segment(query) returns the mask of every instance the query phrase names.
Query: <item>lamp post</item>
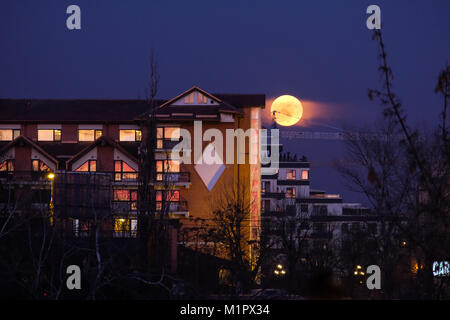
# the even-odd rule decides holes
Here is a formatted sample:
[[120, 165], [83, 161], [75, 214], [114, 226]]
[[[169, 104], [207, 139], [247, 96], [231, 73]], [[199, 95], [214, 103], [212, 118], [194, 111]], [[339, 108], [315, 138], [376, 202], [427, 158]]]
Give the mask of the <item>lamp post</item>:
[[[362, 271], [362, 267], [361, 265], [357, 265], [354, 271], [354, 276], [358, 277], [359, 276], [363, 276], [366, 274]], [[363, 281], [361, 280], [358, 282], [363, 283]]]
[[50, 219], [49, 217], [50, 225], [53, 226], [54, 224], [54, 212], [53, 193], [53, 184], [55, 176], [55, 174], [51, 172], [51, 173], [48, 174], [47, 177], [50, 181], [51, 189], [49, 208], [50, 210]]

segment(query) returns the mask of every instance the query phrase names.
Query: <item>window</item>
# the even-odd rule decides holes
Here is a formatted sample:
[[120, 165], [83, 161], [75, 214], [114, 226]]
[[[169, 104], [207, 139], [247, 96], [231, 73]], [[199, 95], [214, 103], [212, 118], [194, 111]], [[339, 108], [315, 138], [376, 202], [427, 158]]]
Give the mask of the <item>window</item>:
[[347, 223], [343, 223], [341, 226], [341, 232], [342, 234], [346, 234], [350, 232], [349, 231], [348, 224]]
[[114, 221], [114, 237], [136, 237], [137, 225], [137, 220], [135, 219], [121, 218], [115, 218]]
[[20, 129], [0, 129], [0, 141], [11, 141], [20, 136]]
[[185, 96], [184, 99], [184, 103], [187, 104], [194, 104], [194, 93], [192, 93], [190, 94]]
[[295, 180], [296, 178], [296, 170], [294, 169], [290, 170], [287, 170], [286, 177], [287, 180]]
[[137, 178], [137, 171], [132, 168], [125, 162], [121, 160], [116, 160], [115, 162], [114, 160], [115, 168], [115, 173], [114, 180], [117, 181], [125, 181], [136, 180]]
[[327, 206], [325, 205], [314, 205], [312, 215], [315, 216], [327, 216]]
[[296, 194], [295, 190], [297, 190], [293, 187], [291, 188], [286, 188], [286, 198], [290, 199], [291, 198], [295, 198], [295, 194]]
[[38, 132], [38, 141], [61, 141], [61, 130], [59, 129], [39, 129]]
[[89, 160], [84, 163], [78, 168], [74, 171], [81, 172], [96, 172], [96, 160]]
[[178, 190], [174, 190], [170, 191], [171, 190], [167, 190], [165, 191], [157, 191], [156, 194], [156, 210], [160, 211], [162, 207], [163, 197], [163, 195], [164, 193], [166, 200], [164, 201], [169, 202], [179, 202], [180, 200], [180, 194]]
[[261, 192], [263, 193], [268, 192], [270, 192], [270, 182], [268, 181], [263, 181], [262, 184], [262, 188]]
[[200, 93], [198, 93], [198, 104], [207, 104], [207, 96], [204, 95]]
[[81, 141], [93, 141], [101, 137], [102, 135], [102, 130], [88, 129], [81, 129], [79, 130], [78, 131], [78, 140]]
[[14, 160], [6, 160], [0, 163], [0, 172], [4, 173], [5, 171], [6, 173], [13, 172], [14, 170]]
[[309, 174], [308, 170], [302, 170], [301, 175], [301, 179], [304, 180], [308, 180], [308, 172]]
[[306, 204], [301, 204], [300, 208], [302, 213], [308, 213], [309, 211], [308, 205]]
[[157, 149], [161, 149], [164, 148], [164, 140], [168, 140], [175, 139], [179, 140], [180, 138], [180, 128], [176, 127], [161, 127], [157, 128]]
[[166, 173], [179, 173], [180, 171], [180, 161], [176, 160], [158, 160], [156, 163], [157, 180], [159, 181], [163, 180], [163, 174]]
[[129, 209], [133, 211], [137, 210], [137, 190], [127, 189], [114, 189], [113, 199], [117, 202], [130, 202], [130, 207]]
[[75, 237], [85, 237], [89, 236], [90, 226], [90, 221], [86, 220], [84, 220], [74, 219], [73, 222], [72, 227], [73, 225], [73, 232]]
[[43, 161], [35, 159], [33, 159], [32, 162], [32, 171], [37, 172], [46, 172], [50, 171], [50, 169]]
[[142, 131], [140, 130], [128, 129], [126, 130], [120, 130], [120, 141], [141, 141], [142, 139]]

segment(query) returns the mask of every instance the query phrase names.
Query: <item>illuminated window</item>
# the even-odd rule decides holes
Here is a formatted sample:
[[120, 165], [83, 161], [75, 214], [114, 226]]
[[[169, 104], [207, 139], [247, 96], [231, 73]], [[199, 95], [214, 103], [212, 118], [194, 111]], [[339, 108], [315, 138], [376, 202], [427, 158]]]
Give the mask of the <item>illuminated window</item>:
[[38, 132], [38, 141], [61, 141], [61, 130], [59, 129], [39, 129]]
[[6, 160], [0, 163], [0, 172], [13, 172], [14, 170], [14, 160]]
[[136, 237], [137, 225], [137, 220], [135, 219], [121, 218], [115, 218], [114, 221], [114, 237]]
[[137, 179], [137, 171], [132, 168], [125, 162], [121, 160], [116, 160], [115, 162], [114, 160], [115, 169], [114, 167], [115, 175], [115, 181], [132, 181]]
[[296, 194], [295, 190], [297, 190], [293, 187], [291, 188], [286, 188], [286, 198], [295, 198], [295, 192]]
[[302, 170], [301, 176], [302, 180], [308, 180], [308, 170]]
[[81, 129], [79, 130], [78, 131], [78, 140], [81, 141], [93, 141], [101, 137], [102, 133], [102, 130], [88, 129]]
[[140, 130], [127, 129], [125, 130], [120, 130], [120, 141], [141, 141], [142, 139], [142, 131]]
[[192, 93], [184, 97], [184, 103], [187, 104], [194, 104], [194, 93]]
[[204, 95], [200, 93], [198, 93], [198, 104], [207, 104], [207, 96]]
[[294, 169], [290, 169], [292, 170], [287, 170], [286, 177], [287, 180], [295, 180], [296, 178], [296, 170]]
[[168, 140], [175, 139], [179, 140], [180, 138], [180, 128], [178, 127], [161, 127], [157, 128], [157, 149], [162, 149], [164, 146], [164, 140]]
[[88, 220], [84, 220], [74, 219], [73, 222], [73, 232], [75, 237], [85, 237], [89, 236], [90, 227], [90, 223]]
[[159, 181], [163, 180], [163, 174], [166, 173], [179, 173], [180, 171], [180, 161], [178, 160], [158, 160], [156, 163], [157, 180]]
[[96, 160], [89, 160], [84, 163], [78, 168], [74, 171], [81, 172], [96, 172]]
[[170, 203], [171, 202], [179, 202], [180, 200], [180, 194], [178, 190], [167, 190], [163, 191], [159, 190], [161, 191], [156, 191], [156, 210], [160, 211], [162, 207], [163, 203], [163, 194], [165, 197], [165, 201]]
[[270, 192], [270, 183], [269, 181], [265, 181], [262, 183], [262, 187], [261, 192], [263, 193]]
[[42, 161], [37, 159], [33, 159], [32, 162], [32, 170], [35, 172], [46, 172], [50, 171], [50, 168]]
[[20, 129], [0, 129], [0, 141], [11, 141], [20, 136]]
[[130, 204], [130, 210], [134, 211], [137, 210], [137, 190], [125, 189], [114, 189], [113, 200], [119, 202], [129, 202]]

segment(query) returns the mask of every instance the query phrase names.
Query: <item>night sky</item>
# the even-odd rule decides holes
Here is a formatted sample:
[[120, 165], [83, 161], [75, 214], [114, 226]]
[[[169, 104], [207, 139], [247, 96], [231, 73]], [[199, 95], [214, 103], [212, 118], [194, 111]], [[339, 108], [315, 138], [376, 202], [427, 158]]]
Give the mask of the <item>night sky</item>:
[[[250, 1], [220, 0], [197, 1], [29, 0], [0, 0], [0, 98], [143, 98], [148, 74], [148, 58], [151, 47], [155, 49], [160, 67], [161, 80], [158, 98], [171, 98], [196, 84], [209, 92], [234, 93], [264, 93], [269, 100], [283, 94], [291, 94], [305, 102], [305, 118], [293, 130], [333, 131], [332, 127], [371, 125], [381, 113], [381, 107], [367, 98], [367, 88], [379, 88], [379, 76], [377, 72], [377, 45], [371, 38], [372, 32], [366, 28], [366, 7], [371, 4], [379, 5], [389, 61], [395, 74], [395, 88], [404, 103], [412, 125], [433, 126], [437, 124], [441, 100], [433, 91], [439, 71], [450, 61], [450, 0], [412, 1], [331, 1]], [[342, 193], [348, 201], [363, 201], [360, 197], [345, 190], [333, 168], [326, 167], [326, 163], [338, 158], [343, 152], [342, 143], [335, 141], [283, 141], [289, 151], [307, 155], [310, 160], [325, 164], [311, 173], [312, 187], [326, 189], [331, 193]], [[66, 7], [74, 3], [81, 7], [81, 30], [69, 31], [66, 27]]]

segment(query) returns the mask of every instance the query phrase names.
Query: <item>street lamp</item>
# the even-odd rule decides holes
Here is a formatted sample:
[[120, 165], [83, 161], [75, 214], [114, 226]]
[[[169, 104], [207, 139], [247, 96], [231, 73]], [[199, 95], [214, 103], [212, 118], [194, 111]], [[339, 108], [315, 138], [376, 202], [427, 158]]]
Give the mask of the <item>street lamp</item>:
[[[361, 265], [357, 265], [355, 268], [355, 269], [353, 273], [355, 277], [362, 276], [366, 275], [365, 274], [362, 270], [362, 266]], [[360, 281], [359, 281], [361, 285], [363, 283], [361, 279]]]
[[283, 275], [287, 274], [286, 273], [286, 271], [284, 270], [282, 265], [280, 264], [279, 263], [276, 267], [275, 271], [274, 269], [274, 274], [278, 276]]
[[47, 175], [47, 177], [50, 181], [51, 189], [50, 201], [49, 206], [50, 212], [50, 216], [49, 221], [50, 219], [50, 225], [53, 226], [54, 222], [54, 212], [53, 193], [53, 184], [55, 176], [55, 174], [51, 172]]

